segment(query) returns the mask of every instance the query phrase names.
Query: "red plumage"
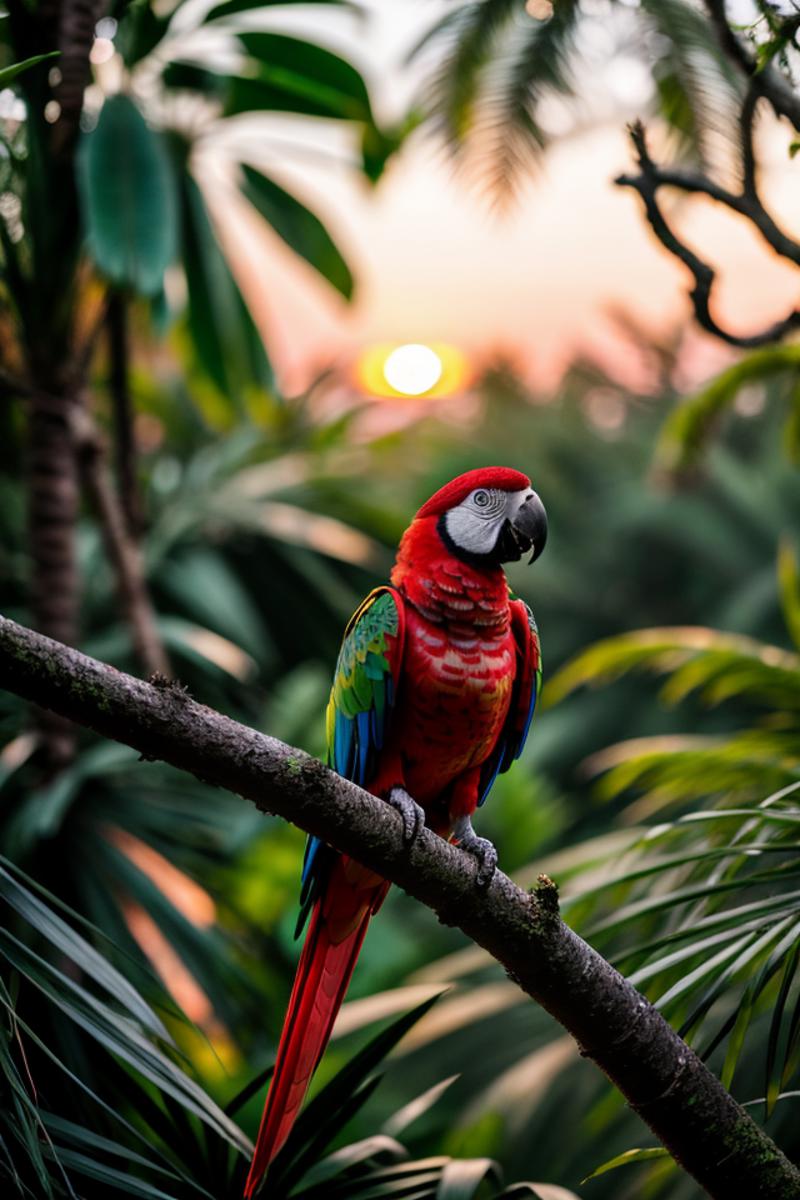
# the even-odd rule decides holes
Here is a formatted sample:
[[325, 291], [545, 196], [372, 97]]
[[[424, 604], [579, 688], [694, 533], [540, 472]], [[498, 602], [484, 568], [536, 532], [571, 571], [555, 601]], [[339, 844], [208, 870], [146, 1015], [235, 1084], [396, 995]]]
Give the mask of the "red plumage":
[[[389, 589], [379, 589], [367, 599], [348, 626], [336, 673], [340, 681], [352, 666], [346, 650], [378, 596], [391, 598], [394, 625], [381, 644], [384, 663], [393, 680], [391, 717], [368, 759], [370, 767], [361, 780], [332, 754], [331, 763], [385, 799], [394, 788], [403, 788], [425, 811], [426, 824], [442, 836], [451, 838], [456, 821], [475, 812], [498, 770], [505, 770], [524, 742], [535, 698], [539, 657], [538, 637], [527, 606], [510, 596], [502, 565], [465, 560], [446, 546], [439, 527], [441, 516], [480, 487], [516, 493], [531, 487], [526, 475], [500, 467], [467, 473], [442, 488], [421, 508], [402, 538]], [[326, 1045], [347, 988], [370, 919], [388, 892], [388, 883], [347, 857], [316, 847], [327, 865], [319, 876], [308, 931], [296, 975], [278, 1051], [274, 1073], [245, 1190], [248, 1199], [253, 1196], [268, 1165], [285, 1143]]]
[[276, 1058], [272, 1084], [262, 1117], [244, 1193], [248, 1199], [254, 1195], [268, 1165], [285, 1143], [301, 1107], [313, 1075], [329, 1040], [333, 1025], [351, 978], [371, 915], [376, 911], [388, 890], [388, 883], [343, 857], [336, 864], [324, 896], [314, 908], [295, 977]]

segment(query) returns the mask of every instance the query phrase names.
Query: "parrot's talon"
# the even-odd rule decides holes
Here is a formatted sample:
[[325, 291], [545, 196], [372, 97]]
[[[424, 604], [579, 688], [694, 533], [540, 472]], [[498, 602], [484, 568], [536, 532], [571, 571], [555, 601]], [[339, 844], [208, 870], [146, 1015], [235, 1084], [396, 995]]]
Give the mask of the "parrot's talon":
[[498, 859], [497, 850], [491, 841], [475, 834], [469, 816], [458, 818], [453, 830], [452, 839], [461, 849], [474, 856], [478, 861], [478, 868], [476, 878], [476, 884], [479, 889], [483, 890], [489, 887], [496, 872]]
[[402, 787], [393, 787], [387, 796], [385, 801], [400, 814], [403, 824], [403, 842], [407, 845], [413, 844], [425, 824], [425, 811]]

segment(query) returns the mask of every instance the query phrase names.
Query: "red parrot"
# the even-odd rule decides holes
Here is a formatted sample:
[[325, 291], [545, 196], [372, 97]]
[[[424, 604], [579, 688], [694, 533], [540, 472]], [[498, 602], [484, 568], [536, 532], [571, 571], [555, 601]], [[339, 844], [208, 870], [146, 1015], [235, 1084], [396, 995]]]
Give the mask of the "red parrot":
[[[369, 594], [346, 626], [327, 711], [328, 765], [401, 811], [405, 841], [412, 842], [423, 823], [479, 858], [478, 886], [489, 886], [498, 858], [491, 842], [474, 834], [470, 819], [496, 779], [522, 753], [541, 680], [540, 649], [535, 621], [527, 604], [511, 595], [502, 566], [531, 551], [531, 563], [543, 551], [547, 533], [546, 511], [525, 474], [509, 468], [489, 467], [468, 472], [447, 484], [423, 505], [402, 537], [389, 585], [378, 587]], [[245, 1188], [247, 1200], [255, 1194], [267, 1168], [288, 1137], [328, 1041], [372, 915], [384, 901], [390, 883], [311, 836], [304, 861], [298, 934], [311, 914], [279, 1044], [274, 1071]]]

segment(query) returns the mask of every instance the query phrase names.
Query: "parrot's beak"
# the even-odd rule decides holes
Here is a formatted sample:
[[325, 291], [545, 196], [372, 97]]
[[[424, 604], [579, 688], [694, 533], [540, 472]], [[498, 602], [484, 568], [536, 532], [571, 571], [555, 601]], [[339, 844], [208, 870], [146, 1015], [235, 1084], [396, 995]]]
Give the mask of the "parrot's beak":
[[539, 497], [535, 492], [531, 492], [522, 504], [510, 525], [513, 536], [519, 547], [520, 556], [532, 550], [530, 563], [536, 560], [542, 552], [546, 544], [548, 528], [546, 511]]

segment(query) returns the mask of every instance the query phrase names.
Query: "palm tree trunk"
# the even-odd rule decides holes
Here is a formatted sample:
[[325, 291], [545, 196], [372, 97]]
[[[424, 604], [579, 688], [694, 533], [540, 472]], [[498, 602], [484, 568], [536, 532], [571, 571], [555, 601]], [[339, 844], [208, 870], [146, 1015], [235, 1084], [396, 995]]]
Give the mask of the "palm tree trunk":
[[[73, 645], [78, 635], [79, 591], [75, 551], [75, 529], [79, 504], [77, 465], [73, 433], [73, 415], [81, 400], [83, 367], [78, 366], [75, 339], [75, 271], [82, 238], [75, 171], [75, 154], [79, 133], [84, 90], [91, 76], [89, 56], [103, 0], [44, 0], [35, 8], [19, 0], [9, 0], [10, 27], [15, 48], [23, 58], [55, 47], [61, 52], [55, 73], [45, 64], [20, 78], [28, 109], [28, 132], [36, 173], [30, 184], [39, 194], [32, 196], [32, 291], [24, 333], [29, 391], [29, 530], [31, 561], [31, 609], [38, 630]], [[40, 758], [48, 776], [69, 762], [74, 752], [74, 728], [62, 719], [40, 711], [37, 721], [42, 741]], [[59, 107], [56, 119], [44, 114], [49, 101], [56, 101]]]
[[[31, 606], [35, 625], [39, 631], [72, 646], [77, 641], [79, 593], [75, 553], [75, 528], [78, 512], [78, 478], [69, 411], [74, 402], [67, 394], [55, 395], [35, 390], [29, 402], [29, 531], [31, 561]], [[74, 752], [74, 725], [51, 713], [40, 710], [37, 715], [37, 723], [42, 740], [41, 755], [47, 773], [52, 774], [69, 762]]]

